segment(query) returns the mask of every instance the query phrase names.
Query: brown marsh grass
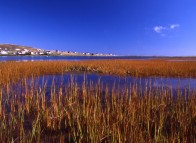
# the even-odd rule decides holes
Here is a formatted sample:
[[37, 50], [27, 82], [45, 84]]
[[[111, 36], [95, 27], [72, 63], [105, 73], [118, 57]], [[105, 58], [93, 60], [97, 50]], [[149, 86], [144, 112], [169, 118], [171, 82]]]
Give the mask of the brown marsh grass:
[[1, 84], [20, 79], [26, 77], [37, 76], [51, 74], [60, 74], [71, 71], [80, 72], [93, 72], [107, 74], [111, 74], [129, 76], [143, 77], [146, 76], [153, 76], [176, 77], [188, 77], [196, 78], [196, 61], [171, 62], [163, 60], [146, 60], [148, 61], [140, 60], [136, 61], [130, 60], [92, 60], [90, 61], [81, 61], [77, 62], [71, 61], [47, 61], [25, 62], [0, 62], [0, 74]]
[[125, 87], [123, 93], [118, 89], [114, 89], [110, 93], [107, 87], [103, 88], [100, 81], [93, 86], [87, 87], [85, 79], [81, 88], [78, 86], [76, 81], [72, 80], [65, 86], [60, 85], [59, 89], [55, 90], [57, 85], [52, 84], [50, 90], [50, 98], [47, 98], [46, 83], [42, 83], [41, 88], [34, 84], [35, 80], [31, 80], [30, 87], [27, 82], [27, 77], [33, 77], [49, 74], [62, 74], [68, 71], [86, 71], [113, 74], [139, 76], [165, 76], [188, 77], [195, 77], [196, 62], [182, 62], [148, 61], [125, 61], [121, 60], [107, 61], [101, 61], [65, 62], [12, 62], [0, 63], [0, 76], [1, 80], [0, 95], [0, 138], [1, 142], [124, 142], [147, 142], [151, 143], [162, 142], [196, 142], [196, 91], [187, 89], [185, 91], [177, 90], [175, 97], [171, 88], [164, 88], [154, 89], [151, 87], [146, 87], [144, 91], [137, 90], [139, 85], [134, 84], [129, 87]]

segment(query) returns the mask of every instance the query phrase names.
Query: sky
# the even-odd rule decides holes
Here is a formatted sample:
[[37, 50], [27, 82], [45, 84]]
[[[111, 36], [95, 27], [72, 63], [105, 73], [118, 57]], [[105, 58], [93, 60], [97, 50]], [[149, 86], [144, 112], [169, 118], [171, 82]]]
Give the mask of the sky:
[[5, 44], [5, 43], [29, 46], [40, 48], [47, 50], [53, 50], [71, 51], [97, 53], [110, 53], [118, 55], [145, 56], [196, 56], [196, 0], [0, 0], [0, 43]]

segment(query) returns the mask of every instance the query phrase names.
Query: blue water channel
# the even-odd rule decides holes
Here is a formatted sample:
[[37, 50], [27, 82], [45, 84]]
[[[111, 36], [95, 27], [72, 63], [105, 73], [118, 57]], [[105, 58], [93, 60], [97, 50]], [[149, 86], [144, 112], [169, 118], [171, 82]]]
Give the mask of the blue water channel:
[[32, 86], [32, 84], [37, 88], [45, 88], [47, 92], [48, 90], [50, 93], [51, 87], [53, 84], [57, 90], [61, 87], [65, 87], [72, 86], [71, 83], [72, 83], [80, 89], [85, 85], [87, 89], [88, 88], [92, 88], [96, 89], [97, 86], [101, 86], [100, 87], [104, 92], [106, 89], [110, 92], [125, 92], [128, 88], [128, 91], [130, 91], [134, 88], [143, 92], [143, 91], [151, 89], [162, 90], [166, 89], [169, 90], [178, 91], [176, 90], [185, 91], [191, 91], [196, 92], [196, 79], [192, 78], [177, 78], [155, 77], [139, 77], [141, 78], [133, 77], [126, 77], [111, 75], [105, 75], [90, 73], [87, 74], [83, 73], [66, 73], [68, 74], [58, 75], [49, 75], [32, 78], [28, 79], [29, 86]]
[[86, 60], [90, 60], [107, 59], [124, 59], [141, 60], [145, 60], [157, 58], [158, 57], [148, 57], [126, 56], [0, 56], [0, 61], [43, 61], [60, 60], [75, 61]]

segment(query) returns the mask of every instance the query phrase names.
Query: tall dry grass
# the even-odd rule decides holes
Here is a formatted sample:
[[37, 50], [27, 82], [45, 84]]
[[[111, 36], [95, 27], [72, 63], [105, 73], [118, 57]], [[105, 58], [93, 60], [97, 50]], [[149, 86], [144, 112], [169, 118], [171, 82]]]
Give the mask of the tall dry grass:
[[76, 62], [72, 61], [47, 61], [25, 62], [0, 62], [0, 74], [1, 84], [20, 79], [24, 77], [28, 77], [49, 74], [61, 74], [70, 71], [89, 72], [93, 72], [107, 74], [112, 74], [128, 76], [135, 76], [139, 77], [146, 76], [154, 76], [177, 77], [189, 77], [196, 78], [196, 61], [171, 62], [162, 60], [135, 61], [127, 60], [92, 60], [90, 61], [80, 61]]
[[[69, 71], [86, 71], [113, 74], [138, 76], [164, 76], [195, 77], [196, 62], [177, 62], [155, 61], [137, 61], [111, 60], [103, 60], [100, 61], [64, 62], [10, 62], [0, 63], [0, 77], [1, 81], [0, 92], [0, 140], [3, 142], [128, 142], [147, 142], [151, 143], [156, 142], [196, 142], [196, 105], [196, 91], [187, 89], [184, 91], [179, 90], [175, 91], [169, 88], [155, 88], [146, 85], [145, 90], [138, 90], [140, 85], [135, 84], [128, 86], [120, 93], [121, 89], [115, 88], [111, 91], [106, 87], [105, 89], [100, 82], [94, 84], [87, 85], [86, 80], [84, 80], [82, 87], [78, 86], [77, 81], [71, 80], [66, 86], [61, 84], [57, 87], [53, 82], [49, 90], [46, 88], [48, 83], [42, 83], [42, 87], [36, 84], [36, 80], [28, 81], [28, 76], [33, 79], [37, 76], [48, 74], [62, 74]], [[50, 96], [46, 95], [50, 92]]]
[[57, 85], [52, 83], [50, 90], [50, 97], [45, 93], [48, 93], [46, 83], [43, 83], [41, 87], [36, 84], [35, 80], [28, 81], [24, 79], [20, 83], [1, 89], [0, 94], [0, 140], [3, 142], [84, 142], [147, 142], [195, 142], [196, 124], [196, 91], [184, 91], [178, 90], [174, 96], [173, 90], [168, 88], [161, 88], [145, 87], [145, 91], [139, 90], [140, 85], [135, 84], [125, 87], [122, 93], [122, 89], [115, 88], [111, 91], [103, 87], [101, 82], [87, 85], [87, 81], [84, 80], [82, 87], [78, 86], [76, 81], [72, 80], [68, 83], [67, 87], [61, 84], [57, 91]]

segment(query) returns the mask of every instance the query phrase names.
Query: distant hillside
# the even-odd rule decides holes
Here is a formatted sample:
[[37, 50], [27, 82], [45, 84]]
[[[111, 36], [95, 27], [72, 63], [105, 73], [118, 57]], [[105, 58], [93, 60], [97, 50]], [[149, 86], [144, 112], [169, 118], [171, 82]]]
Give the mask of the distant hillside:
[[19, 51], [25, 50], [34, 51], [35, 52], [39, 50], [40, 50], [42, 49], [38, 49], [27, 46], [23, 46], [10, 44], [0, 44], [0, 50], [11, 51], [17, 51], [21, 50]]

